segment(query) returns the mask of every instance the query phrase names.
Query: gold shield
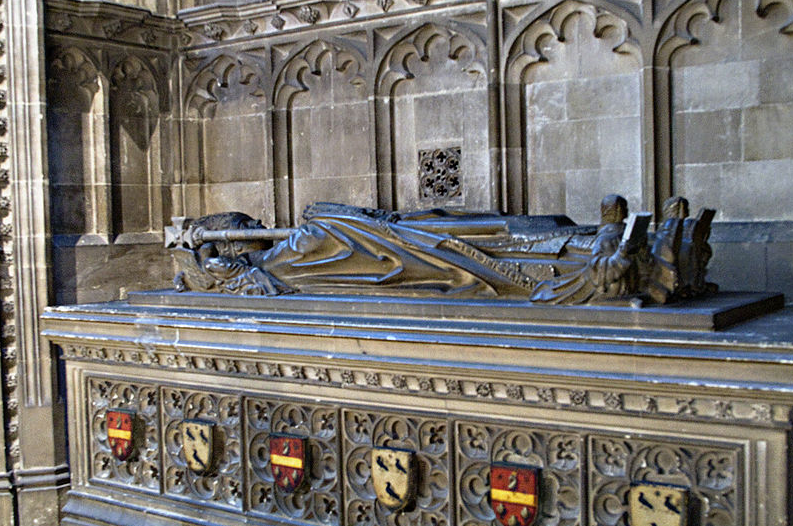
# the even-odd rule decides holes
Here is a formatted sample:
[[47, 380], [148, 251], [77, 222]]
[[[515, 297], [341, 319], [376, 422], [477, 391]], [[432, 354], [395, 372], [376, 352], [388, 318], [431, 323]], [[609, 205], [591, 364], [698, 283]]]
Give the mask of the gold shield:
[[634, 526], [686, 526], [688, 513], [688, 489], [677, 486], [646, 484], [639, 484], [632, 487], [629, 494], [629, 502], [630, 524]]
[[213, 433], [214, 423], [209, 421], [193, 419], [181, 421], [180, 428], [182, 439], [184, 456], [188, 468], [192, 471], [198, 474], [206, 474], [212, 469], [214, 448]]
[[376, 495], [378, 501], [386, 507], [395, 511], [408, 506], [415, 494], [415, 481], [416, 477], [415, 460], [415, 455], [413, 451], [390, 448], [373, 448], [372, 452], [371, 469], [372, 480]]

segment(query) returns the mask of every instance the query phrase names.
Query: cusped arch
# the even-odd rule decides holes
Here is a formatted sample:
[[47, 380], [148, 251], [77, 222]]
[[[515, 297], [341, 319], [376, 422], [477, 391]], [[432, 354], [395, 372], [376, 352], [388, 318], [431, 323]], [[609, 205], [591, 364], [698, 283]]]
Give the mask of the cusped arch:
[[416, 76], [410, 65], [411, 60], [417, 59], [425, 63], [429, 58], [431, 46], [440, 39], [446, 43], [445, 50], [449, 58], [460, 63], [462, 71], [479, 74], [486, 79], [486, 69], [485, 45], [481, 38], [466, 28], [453, 23], [446, 25], [428, 23], [419, 27], [405, 30], [394, 36], [379, 62], [374, 89], [377, 95], [389, 95], [398, 83]]
[[666, 19], [661, 27], [655, 46], [654, 57], [655, 64], [659, 66], [667, 66], [671, 64], [672, 59], [676, 52], [685, 47], [698, 44], [699, 40], [694, 31], [697, 23], [704, 19], [709, 20], [715, 23], [719, 21], [722, 0], [697, 0], [695, 1], [688, 1], [677, 7]]
[[360, 86], [364, 84], [364, 65], [366, 61], [361, 53], [350, 46], [331, 40], [321, 40], [317, 39], [300, 46], [288, 56], [277, 74], [273, 92], [273, 101], [274, 107], [288, 108], [292, 99], [296, 94], [310, 90], [308, 83], [305, 79], [307, 74], [320, 75], [323, 61], [330, 57], [332, 69], [339, 73], [353, 86]]
[[633, 35], [638, 29], [633, 27], [636, 22], [633, 16], [623, 16], [613, 11], [593, 4], [580, 2], [576, 0], [566, 0], [526, 24], [524, 28], [515, 32], [515, 36], [504, 44], [509, 51], [506, 56], [504, 67], [504, 78], [507, 83], [524, 83], [529, 69], [534, 64], [547, 62], [548, 58], [543, 52], [543, 46], [550, 38], [564, 43], [567, 39], [569, 22], [580, 15], [589, 18], [594, 28], [594, 37], [611, 42], [613, 52], [632, 56], [640, 66], [644, 61], [639, 43]]
[[[66, 81], [78, 88], [80, 95], [82, 95], [83, 111], [90, 111], [94, 97], [101, 92], [106, 92], [107, 80], [102, 74], [98, 62], [95, 57], [76, 47], [65, 47], [57, 49], [51, 56], [55, 57], [48, 62], [48, 79], [51, 84], [58, 84]], [[62, 93], [67, 93], [71, 90], [58, 90]], [[70, 93], [69, 98], [73, 97], [75, 93]]]
[[228, 87], [235, 82], [244, 87], [250, 96], [262, 97], [264, 93], [262, 86], [263, 76], [259, 67], [240, 58], [225, 55], [221, 55], [198, 72], [189, 86], [186, 93], [185, 102], [188, 112], [192, 112], [204, 117], [212, 117], [219, 100], [219, 90]]
[[114, 83], [124, 84], [123, 78], [135, 78], [138, 83], [137, 87], [128, 86], [138, 92], [147, 91], [156, 94], [158, 107], [161, 112], [166, 112], [169, 108], [169, 89], [167, 83], [167, 74], [158, 71], [154, 65], [143, 57], [135, 55], [122, 55], [110, 63], [108, 79], [112, 90]]
[[110, 75], [110, 83], [111, 91], [116, 90], [124, 92], [134, 93], [146, 98], [149, 102], [152, 108], [158, 107], [159, 95], [158, 85], [154, 75], [151, 70], [145, 62], [138, 58], [133, 56], [129, 56], [117, 62]]

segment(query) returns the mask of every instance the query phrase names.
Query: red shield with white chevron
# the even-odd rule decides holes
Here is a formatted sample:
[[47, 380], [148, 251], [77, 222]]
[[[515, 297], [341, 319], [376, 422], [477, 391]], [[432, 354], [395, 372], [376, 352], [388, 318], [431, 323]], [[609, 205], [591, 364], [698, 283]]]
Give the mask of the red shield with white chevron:
[[270, 462], [271, 470], [276, 486], [284, 492], [291, 493], [299, 489], [305, 481], [305, 473], [307, 461], [307, 442], [305, 437], [282, 434], [270, 434]]
[[490, 474], [490, 492], [491, 504], [498, 521], [505, 526], [529, 526], [533, 524], [537, 515], [539, 495], [539, 469], [529, 466], [505, 463], [492, 463]]
[[113, 409], [106, 412], [106, 424], [107, 428], [108, 444], [115, 458], [119, 460], [123, 461], [130, 457], [134, 450], [133, 443], [133, 431], [135, 415], [134, 411], [126, 409]]

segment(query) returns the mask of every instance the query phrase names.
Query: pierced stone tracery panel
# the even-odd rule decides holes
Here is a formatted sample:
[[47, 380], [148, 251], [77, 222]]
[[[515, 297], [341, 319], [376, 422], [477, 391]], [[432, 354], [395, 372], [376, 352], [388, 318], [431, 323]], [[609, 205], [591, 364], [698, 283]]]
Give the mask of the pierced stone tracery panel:
[[[345, 524], [352, 526], [417, 526], [434, 525], [438, 526], [452, 524], [449, 489], [455, 484], [450, 477], [449, 451], [450, 437], [446, 420], [411, 416], [394, 415], [354, 410], [342, 410], [345, 495]], [[417, 493], [414, 506], [395, 513], [383, 506], [376, 498], [370, 472], [371, 452], [373, 447], [392, 447], [414, 451], [417, 459]]]
[[458, 422], [456, 433], [457, 440], [456, 463], [458, 501], [456, 515], [457, 523], [461, 526], [489, 526], [498, 524], [489, 500], [490, 482], [490, 462], [506, 462], [542, 468], [541, 479], [540, 500], [536, 525], [579, 526], [583, 495], [581, 486], [582, 472], [581, 466], [583, 437], [577, 434], [531, 428], [471, 422]]
[[[206, 504], [238, 510], [242, 508], [242, 482], [240, 424], [240, 401], [236, 396], [214, 394], [198, 391], [162, 388], [162, 404], [163, 440], [165, 453], [163, 461], [165, 486], [165, 495], [201, 501]], [[199, 475], [187, 468], [179, 424], [184, 420], [196, 418], [214, 422], [215, 461], [213, 470], [204, 475]]]
[[[270, 399], [252, 398], [245, 401], [247, 419], [248, 481], [248, 507], [252, 512], [323, 524], [337, 525], [341, 523], [340, 515], [342, 507], [341, 485], [339, 481], [340, 470], [338, 428], [338, 411], [335, 407], [310, 404], [296, 404]], [[269, 433], [285, 433], [307, 437], [310, 468], [306, 475], [308, 483], [307, 489], [291, 494], [284, 493], [275, 485], [270, 465]]]
[[[93, 482], [103, 482], [119, 484], [149, 491], [160, 492], [160, 437], [158, 416], [159, 398], [157, 388], [151, 385], [121, 382], [92, 378], [88, 382], [90, 406], [89, 434], [90, 452], [90, 474]], [[129, 409], [136, 411], [135, 431], [140, 434], [134, 442], [135, 451], [129, 459], [122, 461], [114, 457], [108, 442], [106, 416], [107, 411], [118, 408]]]

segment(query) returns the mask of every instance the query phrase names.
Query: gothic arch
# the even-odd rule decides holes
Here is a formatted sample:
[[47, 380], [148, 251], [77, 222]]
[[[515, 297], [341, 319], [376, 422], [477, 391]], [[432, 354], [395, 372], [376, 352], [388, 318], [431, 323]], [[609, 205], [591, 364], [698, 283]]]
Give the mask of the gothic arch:
[[455, 24], [446, 26], [433, 23], [427, 23], [416, 29], [407, 30], [394, 37], [380, 61], [375, 81], [376, 96], [389, 96], [396, 85], [401, 81], [415, 78], [416, 74], [412, 61], [426, 62], [429, 57], [430, 47], [439, 40], [445, 41], [444, 50], [449, 58], [460, 63], [460, 69], [469, 73], [479, 73], [486, 79], [486, 60], [483, 40], [471, 32]]
[[263, 75], [260, 67], [256, 64], [226, 55], [221, 55], [204, 67], [194, 78], [187, 90], [185, 100], [186, 106], [190, 114], [200, 117], [212, 118], [217, 105], [220, 99], [220, 90], [232, 87], [239, 87], [248, 95], [255, 97], [263, 97], [265, 93], [263, 86]]
[[277, 107], [286, 108], [295, 94], [310, 90], [309, 84], [306, 80], [306, 75], [311, 74], [317, 76], [321, 75], [322, 62], [330, 58], [332, 69], [342, 74], [349, 83], [355, 86], [361, 86], [365, 81], [364, 77], [365, 71], [364, 65], [366, 61], [360, 52], [350, 47], [331, 40], [314, 40], [309, 43], [299, 47], [284, 62], [277, 74], [273, 92], [273, 105]]
[[[710, 41], [708, 35], [709, 30], [723, 39], [725, 34], [731, 34], [728, 29], [736, 16], [740, 18], [741, 33], [734, 35], [737, 44], [741, 49], [745, 42], [749, 45], [744, 32], [747, 26], [754, 24], [753, 19], [763, 25], [775, 23], [776, 33], [763, 31], [764, 38], [782, 38], [793, 44], [793, 0], [758, 0], [750, 4], [751, 10], [743, 9], [737, 0], [691, 0], [679, 2], [664, 12], [665, 17], [654, 46], [654, 59], [653, 80], [655, 93], [654, 102], [654, 116], [658, 132], [655, 144], [657, 204], [680, 190], [676, 186], [676, 167], [679, 161], [686, 164], [674, 149], [676, 135], [681, 133], [674, 124], [678, 118], [687, 122], [690, 114], [684, 108], [679, 115], [674, 103], [673, 63], [681, 52], [694, 46], [703, 47], [703, 52], [719, 51], [718, 40]], [[739, 105], [722, 108], [710, 107], [708, 111], [728, 110], [739, 111], [743, 120], [745, 116], [744, 111], [749, 107]], [[724, 54], [707, 64], [732, 63], [738, 55]], [[740, 165], [751, 160], [742, 155], [732, 160]], [[759, 100], [751, 104], [755, 115], [761, 111]], [[768, 58], [771, 47], [765, 46], [761, 56]], [[694, 163], [708, 165], [707, 161], [693, 160]], [[745, 133], [741, 128], [737, 133]]]

